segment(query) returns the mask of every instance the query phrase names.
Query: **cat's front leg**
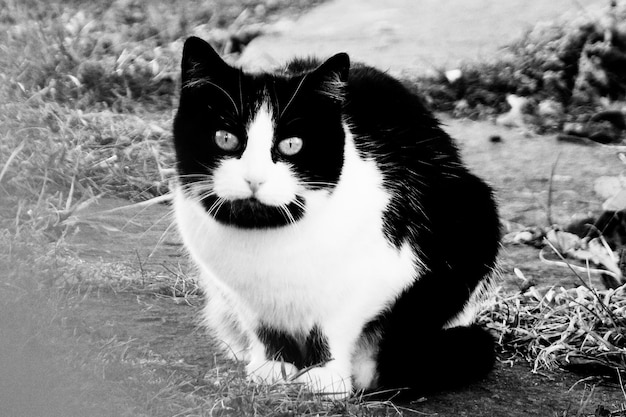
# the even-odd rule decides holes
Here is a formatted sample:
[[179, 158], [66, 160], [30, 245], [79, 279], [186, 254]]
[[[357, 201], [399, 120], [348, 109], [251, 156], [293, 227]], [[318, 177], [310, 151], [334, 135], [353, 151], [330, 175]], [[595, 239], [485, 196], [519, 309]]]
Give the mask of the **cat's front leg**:
[[251, 352], [251, 357], [249, 362], [246, 366], [246, 372], [248, 379], [256, 383], [265, 384], [271, 384], [288, 382], [295, 378], [298, 372], [298, 368], [294, 365], [288, 362], [269, 359], [266, 356], [265, 349], [259, 340], [254, 340]]
[[324, 365], [311, 368], [301, 374], [296, 381], [305, 384], [310, 391], [320, 394], [328, 398], [339, 400], [350, 396], [352, 392], [352, 382], [349, 365], [346, 371], [346, 367], [332, 360]]
[[328, 348], [329, 360], [321, 365], [312, 367], [301, 373], [297, 379], [297, 382], [303, 383], [313, 392], [318, 393], [332, 399], [342, 399], [350, 396], [352, 392], [352, 366], [351, 362], [355, 344], [358, 335], [351, 326], [339, 326], [336, 325], [326, 329], [325, 338]]

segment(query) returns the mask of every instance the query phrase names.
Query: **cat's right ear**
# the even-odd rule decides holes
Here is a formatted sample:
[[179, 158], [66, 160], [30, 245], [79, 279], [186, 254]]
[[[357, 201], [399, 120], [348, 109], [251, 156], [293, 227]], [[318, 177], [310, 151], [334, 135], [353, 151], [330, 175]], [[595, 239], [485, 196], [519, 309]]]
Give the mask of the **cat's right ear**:
[[218, 54], [209, 43], [198, 37], [190, 37], [185, 42], [183, 49], [181, 68], [181, 77], [183, 88], [206, 79], [219, 79], [223, 75], [233, 70]]

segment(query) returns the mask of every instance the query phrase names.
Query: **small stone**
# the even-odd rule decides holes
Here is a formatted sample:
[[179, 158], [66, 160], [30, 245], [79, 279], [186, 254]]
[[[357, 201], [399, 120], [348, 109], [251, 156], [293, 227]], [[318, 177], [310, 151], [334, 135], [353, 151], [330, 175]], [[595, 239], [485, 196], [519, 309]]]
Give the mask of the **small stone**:
[[263, 4], [258, 4], [254, 9], [254, 13], [256, 17], [263, 18], [267, 13], [267, 7]]
[[538, 114], [541, 116], [560, 116], [563, 112], [563, 105], [555, 100], [547, 99], [541, 101], [538, 106]]
[[584, 125], [581, 123], [573, 123], [569, 122], [571, 123], [565, 123], [563, 127], [563, 133], [567, 135], [579, 136], [583, 136], [584, 137], [588, 136], [588, 132], [585, 129]]
[[461, 79], [463, 75], [461, 70], [459, 69], [452, 69], [454, 70], [449, 70], [445, 72], [445, 76], [449, 83], [452, 84]]
[[496, 123], [503, 126], [512, 127], [525, 127], [525, 124], [523, 111], [528, 102], [527, 98], [511, 94], [506, 97], [507, 102], [511, 106], [511, 110], [507, 113], [501, 115], [496, 119]]

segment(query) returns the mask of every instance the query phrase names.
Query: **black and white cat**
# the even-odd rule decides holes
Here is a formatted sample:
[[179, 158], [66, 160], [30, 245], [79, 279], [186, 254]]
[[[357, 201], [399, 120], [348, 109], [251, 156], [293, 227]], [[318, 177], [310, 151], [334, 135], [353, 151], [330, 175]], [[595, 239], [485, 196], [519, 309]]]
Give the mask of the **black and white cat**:
[[454, 144], [417, 97], [392, 77], [365, 65], [351, 65], [348, 56], [342, 52], [321, 63], [314, 60], [295, 60], [278, 72], [250, 74], [226, 64], [205, 41], [190, 37], [183, 48], [181, 102], [173, 125], [179, 182], [175, 197], [175, 217], [185, 245], [200, 273], [200, 283], [208, 298], [203, 319], [232, 356], [245, 361], [250, 379], [271, 384], [287, 379], [306, 383], [312, 390], [342, 398], [354, 390], [409, 388], [422, 393], [454, 387], [484, 376], [494, 364], [493, 337], [472, 323], [472, 302], [492, 273], [499, 244], [499, 221], [490, 188], [464, 168]]

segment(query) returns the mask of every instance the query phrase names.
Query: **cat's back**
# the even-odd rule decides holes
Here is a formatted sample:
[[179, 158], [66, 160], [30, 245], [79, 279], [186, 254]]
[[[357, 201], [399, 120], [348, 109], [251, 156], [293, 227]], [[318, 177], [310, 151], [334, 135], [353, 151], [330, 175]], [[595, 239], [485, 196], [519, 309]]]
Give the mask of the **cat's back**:
[[[482, 235], [480, 245], [490, 260], [496, 255], [499, 237], [499, 223], [491, 188], [467, 169], [463, 162], [455, 141], [442, 129], [437, 119], [424, 105], [419, 94], [397, 79], [377, 69], [356, 63], [350, 70], [348, 81], [345, 87], [346, 99], [344, 105], [345, 118], [353, 135], [355, 145], [362, 157], [375, 161], [391, 198], [389, 206], [383, 215], [387, 237], [398, 247], [406, 238], [427, 257], [437, 257], [436, 253], [445, 253], [449, 237], [466, 230], [469, 235]], [[450, 254], [448, 261], [456, 263], [457, 254]], [[457, 210], [460, 201], [463, 205], [463, 217]], [[484, 275], [485, 271], [481, 270], [478, 275]]]
[[364, 150], [378, 153], [382, 157], [396, 157], [395, 162], [401, 165], [411, 161], [415, 162], [417, 158], [421, 160], [431, 160], [431, 163], [448, 165], [459, 161], [459, 155], [453, 141], [441, 128], [438, 121], [425, 106], [420, 96], [401, 81], [380, 70], [356, 63], [351, 69], [346, 89], [346, 100], [344, 109], [346, 118], [360, 145]]

